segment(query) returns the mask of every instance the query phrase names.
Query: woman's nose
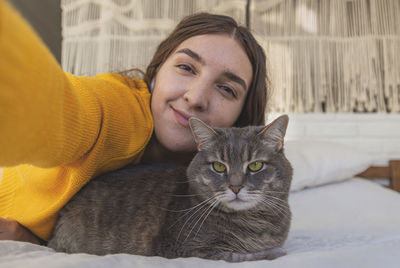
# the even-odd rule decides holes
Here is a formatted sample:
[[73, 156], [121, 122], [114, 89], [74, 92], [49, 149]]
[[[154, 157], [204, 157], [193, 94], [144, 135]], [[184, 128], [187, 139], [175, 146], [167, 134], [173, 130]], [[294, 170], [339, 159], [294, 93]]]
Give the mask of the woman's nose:
[[194, 83], [190, 85], [190, 86], [187, 90], [183, 96], [189, 107], [197, 111], [205, 111], [208, 109], [210, 96], [211, 93], [209, 89], [210, 87], [205, 84], [199, 83]]

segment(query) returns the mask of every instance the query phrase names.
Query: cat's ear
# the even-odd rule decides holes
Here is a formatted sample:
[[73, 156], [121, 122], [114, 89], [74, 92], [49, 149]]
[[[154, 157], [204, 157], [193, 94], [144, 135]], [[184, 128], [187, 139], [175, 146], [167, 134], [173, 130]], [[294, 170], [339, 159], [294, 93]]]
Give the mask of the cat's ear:
[[271, 123], [263, 128], [259, 134], [257, 135], [262, 135], [265, 140], [268, 144], [272, 144], [276, 149], [278, 151], [282, 149], [284, 144], [284, 136], [285, 136], [288, 124], [289, 118], [287, 115], [282, 115], [276, 119]]
[[217, 136], [217, 133], [209, 126], [205, 123], [199, 119], [192, 116], [189, 120], [190, 127], [192, 131], [197, 147], [199, 151], [206, 149], [212, 146], [213, 142]]

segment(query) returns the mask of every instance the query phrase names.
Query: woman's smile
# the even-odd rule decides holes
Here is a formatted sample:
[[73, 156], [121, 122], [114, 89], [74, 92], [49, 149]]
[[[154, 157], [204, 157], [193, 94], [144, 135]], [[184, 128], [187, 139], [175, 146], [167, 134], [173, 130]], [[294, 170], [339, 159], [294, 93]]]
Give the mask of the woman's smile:
[[189, 128], [189, 118], [194, 116], [192, 115], [191, 115], [181, 110], [177, 109], [173, 108], [175, 107], [170, 106], [173, 111], [177, 122], [183, 126], [187, 128]]

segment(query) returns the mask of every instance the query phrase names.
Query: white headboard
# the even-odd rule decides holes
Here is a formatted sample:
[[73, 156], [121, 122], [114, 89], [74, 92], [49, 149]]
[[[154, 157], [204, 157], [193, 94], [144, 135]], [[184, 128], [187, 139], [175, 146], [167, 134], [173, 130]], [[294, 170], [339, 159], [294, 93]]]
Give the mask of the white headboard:
[[[301, 139], [312, 140], [322, 140], [341, 143], [353, 146], [377, 157], [376, 165], [387, 165], [388, 160], [393, 159], [400, 159], [400, 114], [289, 114], [290, 119], [286, 137], [287, 140]], [[270, 114], [268, 117], [268, 123], [275, 118], [280, 114]]]

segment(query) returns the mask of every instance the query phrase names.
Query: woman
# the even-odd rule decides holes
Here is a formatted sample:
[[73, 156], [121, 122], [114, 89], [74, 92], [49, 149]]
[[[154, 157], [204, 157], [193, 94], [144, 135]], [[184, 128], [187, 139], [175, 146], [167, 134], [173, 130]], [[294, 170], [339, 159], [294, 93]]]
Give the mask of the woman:
[[49, 52], [29, 27], [8, 4], [0, 0], [0, 65], [0, 123], [0, 166], [5, 166], [0, 187], [0, 238], [38, 243], [49, 238], [57, 217], [57, 213], [82, 186], [93, 177], [122, 167], [131, 163], [162, 161], [189, 162], [196, 149], [188, 124], [188, 118], [194, 115], [214, 127], [226, 127], [264, 124], [264, 115], [267, 97], [265, 54], [248, 30], [238, 26], [234, 20], [228, 17], [202, 13], [184, 18], [173, 31], [159, 46], [145, 73], [144, 80], [115, 74], [105, 74], [92, 77], [79, 77], [63, 72]]

